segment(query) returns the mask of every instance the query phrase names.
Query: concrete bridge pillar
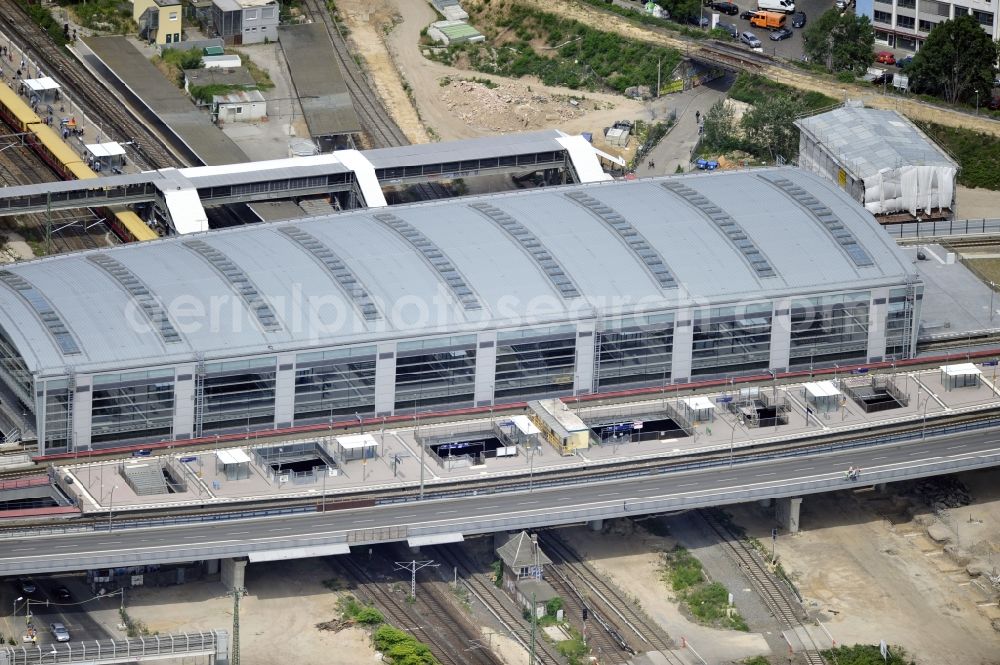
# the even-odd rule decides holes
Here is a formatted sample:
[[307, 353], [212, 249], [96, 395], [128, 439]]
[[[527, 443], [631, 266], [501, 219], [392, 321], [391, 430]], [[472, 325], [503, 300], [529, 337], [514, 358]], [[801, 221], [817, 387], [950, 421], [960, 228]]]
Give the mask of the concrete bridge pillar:
[[802, 502], [802, 498], [794, 497], [792, 498], [781, 498], [776, 500], [777, 516], [783, 527], [790, 533], [797, 533], [799, 530], [800, 507]]
[[216, 559], [210, 559], [205, 561], [206, 574], [210, 575], [214, 575], [220, 573], [220, 560]]
[[591, 531], [598, 532], [602, 531], [604, 519], [597, 519], [595, 520], [591, 520], [587, 522], [587, 526], [589, 527]]
[[757, 502], [760, 507], [765, 508], [769, 508], [772, 506], [773, 500], [772, 498], [766, 498], [764, 499], [759, 499]]
[[228, 591], [245, 588], [245, 570], [249, 560], [243, 558], [239, 559], [229, 558], [221, 559], [221, 581]]

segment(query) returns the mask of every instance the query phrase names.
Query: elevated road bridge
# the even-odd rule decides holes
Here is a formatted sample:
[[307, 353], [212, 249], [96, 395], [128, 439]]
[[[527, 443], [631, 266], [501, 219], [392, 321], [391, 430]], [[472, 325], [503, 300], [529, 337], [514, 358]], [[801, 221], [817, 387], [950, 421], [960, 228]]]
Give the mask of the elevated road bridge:
[[731, 504], [764, 499], [788, 500], [797, 509], [795, 501], [808, 494], [840, 490], [858, 485], [845, 479], [845, 470], [851, 466], [864, 468], [859, 484], [870, 485], [990, 467], [1000, 464], [1000, 448], [996, 427], [963, 431], [962, 426], [921, 429], [801, 455], [724, 459], [676, 467], [641, 470], [577, 482], [562, 480], [548, 484], [526, 481], [517, 491], [489, 494], [489, 488], [392, 504], [346, 510], [205, 522], [110, 528], [104, 521], [84, 531], [38, 528], [6, 533], [0, 553], [0, 575], [22, 575], [209, 559], [248, 557], [251, 562], [348, 553], [351, 547], [398, 541], [415, 546], [461, 541], [466, 536], [506, 530], [526, 529]]
[[0, 665], [39, 665], [55, 663], [90, 665], [109, 665], [117, 663], [132, 663], [196, 657], [205, 657], [214, 665], [227, 665], [229, 661], [229, 647], [228, 630], [215, 630], [201, 632], [179, 633], [79, 642], [54, 643], [41, 645], [0, 647]]

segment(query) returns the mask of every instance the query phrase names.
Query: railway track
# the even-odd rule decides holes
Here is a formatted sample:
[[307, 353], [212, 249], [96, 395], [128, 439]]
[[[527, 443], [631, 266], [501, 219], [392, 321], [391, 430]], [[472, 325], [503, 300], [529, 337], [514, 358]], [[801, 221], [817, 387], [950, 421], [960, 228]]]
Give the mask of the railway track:
[[[80, 211], [87, 211], [81, 215], [66, 210], [54, 211], [48, 214], [39, 213], [14, 216], [15, 220], [19, 221], [26, 227], [37, 231], [41, 237], [45, 239], [47, 227], [54, 230], [50, 235], [51, 247], [49, 253], [61, 253], [109, 246], [113, 241], [113, 235], [102, 221], [90, 221], [93, 217], [88, 208]], [[53, 181], [54, 177], [51, 170], [45, 162], [26, 146], [16, 149], [6, 149], [0, 152], [0, 184], [7, 186], [22, 185]]]
[[[620, 633], [588, 599], [588, 594], [572, 581], [560, 565], [555, 563], [548, 568], [546, 580], [558, 593], [564, 604], [564, 617], [576, 626], [582, 626], [586, 643], [591, 653], [597, 656], [599, 663], [611, 665], [628, 663], [631, 656], [636, 653]], [[587, 607], [589, 624], [583, 618], [583, 607]]]
[[43, 65], [48, 74], [53, 76], [70, 92], [69, 96], [88, 114], [102, 119], [102, 128], [105, 134], [114, 133], [119, 140], [135, 140], [133, 148], [141, 160], [140, 166], [149, 169], [185, 166], [164, 147], [156, 135], [142, 123], [135, 120], [107, 89], [55, 44], [45, 32], [30, 18], [19, 4], [13, 0], [0, 0], [0, 29], [38, 64]]
[[330, 37], [354, 107], [363, 128], [373, 140], [375, 148], [409, 145], [408, 139], [386, 110], [369, 83], [365, 75], [349, 51], [345, 37], [340, 27], [320, 0], [305, 0], [303, 4], [313, 20], [323, 23]]
[[[358, 584], [358, 588], [369, 601], [376, 605], [393, 626], [410, 633], [426, 644], [436, 658], [444, 665], [503, 665], [491, 651], [469, 646], [470, 642], [481, 636], [472, 629], [465, 630], [468, 624], [445, 605], [438, 596], [439, 590], [433, 588], [433, 584], [419, 584], [416, 600], [412, 602], [388, 588], [386, 581], [376, 580], [370, 571], [370, 567], [359, 564], [352, 555], [332, 559]], [[408, 589], [408, 584], [396, 582]]]
[[[506, 629], [514, 640], [527, 650], [531, 648], [531, 628], [524, 619], [511, 608], [512, 603], [485, 574], [474, 571], [476, 566], [459, 547], [436, 546], [430, 549], [435, 559], [443, 562], [457, 569], [470, 592]], [[537, 665], [565, 665], [565, 660], [542, 636], [540, 630], [536, 629], [535, 646], [535, 657]]]
[[540, 536], [539, 541], [544, 552], [565, 572], [575, 577], [587, 591], [593, 603], [607, 608], [602, 617], [618, 625], [622, 636], [633, 644], [636, 652], [654, 651], [662, 655], [667, 663], [683, 665], [683, 661], [671, 652], [674, 647], [672, 639], [657, 624], [638, 608], [633, 600], [626, 598], [622, 592], [611, 585], [582, 559], [554, 530], [548, 530]]
[[758, 552], [747, 542], [736, 535], [719, 519], [716, 510], [701, 510], [696, 511], [719, 538], [727, 552], [752, 584], [780, 624], [799, 635], [806, 650], [799, 652], [807, 665], [825, 665], [825, 661], [813, 639], [805, 628], [800, 604], [790, 599], [791, 589], [786, 590], [783, 585], [767, 567]]

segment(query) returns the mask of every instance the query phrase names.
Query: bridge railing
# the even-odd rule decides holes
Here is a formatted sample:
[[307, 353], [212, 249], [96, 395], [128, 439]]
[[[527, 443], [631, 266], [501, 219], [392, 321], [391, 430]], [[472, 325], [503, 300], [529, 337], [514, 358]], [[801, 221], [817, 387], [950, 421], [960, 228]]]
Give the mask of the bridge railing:
[[937, 238], [941, 237], [987, 235], [1000, 234], [1000, 219], [995, 218], [991, 219], [975, 219], [913, 222], [883, 225], [884, 229], [893, 237], [899, 239]]
[[153, 659], [161, 657], [202, 655], [218, 652], [228, 655], [228, 632], [223, 630], [184, 633], [79, 642], [72, 642], [27, 646], [8, 646], [0, 648], [0, 665], [37, 665], [53, 663], [81, 663], [124, 662], [129, 659]]

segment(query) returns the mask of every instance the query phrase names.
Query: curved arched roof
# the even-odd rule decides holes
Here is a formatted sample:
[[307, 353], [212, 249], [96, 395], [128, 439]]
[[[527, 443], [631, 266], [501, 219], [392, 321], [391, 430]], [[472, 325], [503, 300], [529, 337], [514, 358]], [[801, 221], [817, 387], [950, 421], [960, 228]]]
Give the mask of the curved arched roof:
[[903, 283], [915, 276], [914, 268], [867, 212], [829, 181], [797, 169], [782, 168], [566, 186], [334, 214], [326, 217], [249, 226], [22, 263], [6, 268], [48, 302], [78, 347], [78, 353], [67, 353], [27, 296], [0, 280], [0, 321], [34, 372], [62, 373], [70, 366], [85, 372], [358, 343], [610, 316], [627, 309], [656, 310], [677, 306], [702, 306]]

